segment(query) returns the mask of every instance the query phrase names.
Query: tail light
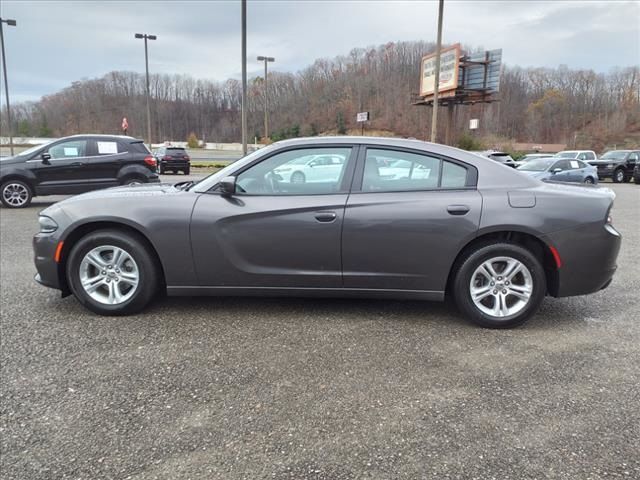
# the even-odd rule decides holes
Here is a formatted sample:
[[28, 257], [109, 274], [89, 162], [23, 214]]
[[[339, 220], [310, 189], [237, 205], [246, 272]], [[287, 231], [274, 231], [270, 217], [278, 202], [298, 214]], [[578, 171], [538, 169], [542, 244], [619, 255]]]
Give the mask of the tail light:
[[184, 158], [186, 161], [190, 161], [190, 157], [188, 155], [184, 155]]
[[172, 157], [168, 155], [167, 155], [161, 158], [163, 159], [161, 160], [168, 161], [172, 160]]
[[144, 158], [144, 162], [148, 165], [152, 167], [156, 167], [157, 165], [156, 159], [152, 156], [147, 156]]

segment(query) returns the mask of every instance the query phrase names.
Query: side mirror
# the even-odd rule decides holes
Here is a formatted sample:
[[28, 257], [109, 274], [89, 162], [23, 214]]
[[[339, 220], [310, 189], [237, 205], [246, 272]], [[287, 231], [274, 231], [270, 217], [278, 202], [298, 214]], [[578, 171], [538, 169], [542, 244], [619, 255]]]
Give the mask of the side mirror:
[[220, 186], [220, 190], [224, 196], [229, 196], [236, 194], [236, 177], [230, 176], [222, 179], [219, 184]]
[[556, 168], [552, 170], [552, 173], [555, 174], [560, 172], [563, 170], [560, 168]]
[[44, 151], [41, 155], [41, 159], [43, 164], [48, 165], [50, 164], [51, 155], [49, 153], [45, 152]]

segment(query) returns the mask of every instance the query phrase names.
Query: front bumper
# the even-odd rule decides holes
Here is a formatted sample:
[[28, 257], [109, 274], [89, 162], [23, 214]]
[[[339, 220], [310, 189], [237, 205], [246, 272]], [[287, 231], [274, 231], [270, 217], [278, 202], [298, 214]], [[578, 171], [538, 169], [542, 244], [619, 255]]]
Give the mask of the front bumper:
[[563, 264], [557, 271], [558, 277], [557, 291], [551, 293], [557, 297], [562, 297], [582, 295], [596, 292], [605, 288], [610, 284], [617, 268], [616, 263], [622, 240], [620, 233], [612, 226], [599, 223], [584, 225], [577, 228], [553, 233], [546, 236], [545, 240], [556, 248]]
[[33, 239], [34, 259], [35, 265], [37, 272], [35, 279], [39, 284], [55, 289], [64, 290], [66, 287], [62, 285], [59, 269], [59, 265], [55, 261], [55, 252], [58, 244], [57, 239], [50, 235], [40, 233], [35, 235]]

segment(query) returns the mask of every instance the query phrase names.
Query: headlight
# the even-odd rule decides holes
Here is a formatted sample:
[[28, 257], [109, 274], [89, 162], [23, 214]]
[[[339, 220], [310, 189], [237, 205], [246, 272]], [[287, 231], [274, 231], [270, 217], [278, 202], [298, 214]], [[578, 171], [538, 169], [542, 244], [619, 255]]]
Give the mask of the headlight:
[[607, 168], [612, 169], [614, 166], [614, 164], [609, 164], [608, 163]]
[[38, 217], [38, 219], [41, 233], [51, 233], [57, 230], [58, 225], [52, 218], [42, 215]]

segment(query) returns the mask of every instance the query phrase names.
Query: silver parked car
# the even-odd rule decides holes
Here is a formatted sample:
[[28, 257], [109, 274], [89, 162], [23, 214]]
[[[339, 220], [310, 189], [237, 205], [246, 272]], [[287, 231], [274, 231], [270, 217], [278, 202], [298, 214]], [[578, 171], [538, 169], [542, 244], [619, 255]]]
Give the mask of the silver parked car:
[[[588, 294], [607, 287], [614, 275], [621, 238], [608, 217], [615, 197], [608, 189], [548, 184], [480, 156], [454, 148], [413, 140], [358, 137], [322, 137], [278, 142], [253, 153], [197, 183], [114, 188], [73, 197], [53, 205], [40, 213], [40, 231], [34, 238], [36, 281], [74, 296], [91, 311], [106, 315], [131, 314], [142, 310], [161, 289], [170, 295], [244, 295], [388, 298], [442, 300], [449, 294], [468, 318], [488, 328], [518, 326], [535, 313], [546, 295], [557, 297]], [[303, 183], [276, 173], [310, 155], [343, 159], [338, 175], [329, 167], [325, 176]]]
[[516, 169], [540, 180], [547, 180], [557, 182], [566, 182], [592, 184], [598, 183], [598, 171], [596, 167], [588, 164], [580, 160], [568, 159], [560, 159], [555, 157], [531, 160]]

